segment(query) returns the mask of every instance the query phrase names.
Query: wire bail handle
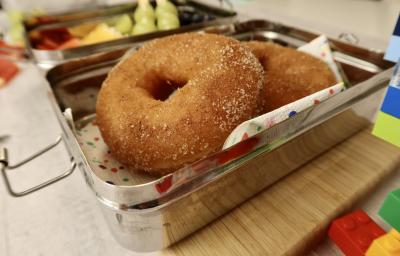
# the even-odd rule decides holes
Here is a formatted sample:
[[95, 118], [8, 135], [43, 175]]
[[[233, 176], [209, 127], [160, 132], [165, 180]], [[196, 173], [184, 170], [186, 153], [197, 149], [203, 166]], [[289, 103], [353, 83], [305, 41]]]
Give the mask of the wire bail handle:
[[6, 187], [10, 195], [16, 197], [20, 197], [25, 196], [33, 192], [37, 191], [50, 185], [63, 179], [72, 174], [75, 169], [76, 165], [72, 156], [70, 160], [71, 162], [70, 167], [59, 175], [46, 181], [22, 191], [18, 192], [14, 190], [12, 186], [8, 177], [7, 172], [18, 168], [33, 160], [54, 148], [64, 139], [60, 135], [55, 142], [47, 146], [40, 150], [23, 160], [15, 164], [11, 165], [9, 164], [7, 148], [0, 148], [0, 169], [5, 182]]

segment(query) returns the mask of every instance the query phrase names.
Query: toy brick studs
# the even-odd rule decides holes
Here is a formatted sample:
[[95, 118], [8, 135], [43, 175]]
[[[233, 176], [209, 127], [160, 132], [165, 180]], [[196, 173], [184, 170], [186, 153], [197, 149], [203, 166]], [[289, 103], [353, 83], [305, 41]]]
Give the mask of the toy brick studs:
[[337, 219], [333, 221], [328, 231], [328, 235], [336, 244], [342, 251], [345, 255], [350, 256], [363, 256], [373, 241], [377, 238], [385, 234], [385, 231], [376, 224], [363, 210], [358, 210], [354, 212]]
[[371, 245], [366, 254], [366, 256], [400, 256], [400, 233], [399, 233], [394, 229], [392, 229], [389, 233], [380, 237], [373, 241], [372, 245]]
[[350, 256], [366, 255], [367, 256], [400, 256], [400, 189], [397, 189], [389, 194], [385, 200], [378, 214], [393, 228], [389, 233], [385, 234], [385, 231], [376, 224], [366, 213], [361, 210], [358, 210], [333, 221], [328, 231], [328, 235], [337, 245], [345, 255]]
[[379, 212], [379, 214], [387, 223], [394, 228], [387, 234], [380, 237], [373, 241], [370, 247], [367, 251], [366, 256], [400, 256], [400, 199], [400, 189], [390, 192], [385, 200]]

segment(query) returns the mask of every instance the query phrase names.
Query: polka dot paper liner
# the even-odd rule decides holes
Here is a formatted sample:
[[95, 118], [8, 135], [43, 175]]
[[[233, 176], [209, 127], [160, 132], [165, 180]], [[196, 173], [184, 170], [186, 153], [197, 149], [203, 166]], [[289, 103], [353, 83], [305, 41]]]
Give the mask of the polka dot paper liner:
[[342, 82], [324, 90], [318, 92], [294, 102], [284, 106], [271, 112], [265, 114], [255, 118], [244, 122], [235, 128], [231, 134], [228, 137], [223, 147], [224, 149], [229, 147], [254, 135], [262, 132], [272, 127], [276, 124], [293, 117], [297, 115], [300, 111], [304, 110], [314, 105], [319, 104], [323, 101], [336, 94], [344, 90], [344, 86]]
[[[94, 173], [101, 179], [110, 184], [117, 185], [135, 185], [153, 181], [155, 178], [140, 172], [136, 172], [121, 164], [113, 157], [109, 149], [102, 138], [96, 122], [92, 121], [87, 124], [82, 128], [76, 131], [76, 137], [89, 164]], [[240, 125], [230, 134], [225, 143], [224, 148], [226, 148], [274, 126], [276, 124], [294, 116], [299, 112], [315, 104], [319, 103], [343, 90], [343, 82], [332, 87], [314, 94], [276, 110], [245, 122]]]
[[154, 178], [144, 173], [134, 172], [125, 166], [119, 163], [112, 155], [109, 149], [102, 138], [96, 122], [92, 121], [84, 126], [82, 129], [76, 131], [77, 139], [84, 153], [93, 172], [101, 179], [110, 184], [117, 185], [133, 185], [148, 182], [154, 180]]

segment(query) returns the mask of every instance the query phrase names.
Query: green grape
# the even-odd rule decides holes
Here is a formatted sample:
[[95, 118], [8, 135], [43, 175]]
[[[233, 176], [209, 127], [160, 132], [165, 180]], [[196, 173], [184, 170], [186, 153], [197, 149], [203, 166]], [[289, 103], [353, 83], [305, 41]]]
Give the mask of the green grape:
[[149, 4], [144, 4], [146, 5], [140, 4], [136, 9], [134, 13], [134, 19], [137, 23], [141, 21], [140, 20], [144, 19], [148, 19], [155, 20], [155, 13], [153, 7]]
[[139, 35], [148, 33], [155, 32], [157, 29], [154, 23], [138, 23], [133, 27], [132, 34], [133, 35]]
[[9, 32], [11, 38], [13, 42], [13, 43], [22, 44], [24, 43], [24, 29], [22, 25], [23, 24], [14, 24], [11, 28]]
[[157, 3], [156, 12], [156, 16], [159, 17], [163, 15], [165, 13], [171, 13], [177, 16], [178, 15], [178, 11], [175, 5], [170, 2], [166, 0], [167, 1], [158, 1]]
[[132, 26], [133, 26], [132, 22], [129, 16], [130, 15], [125, 14], [125, 15], [120, 16], [116, 22], [114, 28], [118, 31], [123, 34], [127, 34], [128, 33], [132, 30]]
[[177, 28], [181, 25], [180, 24], [178, 17], [172, 14], [170, 14], [164, 13], [163, 16], [159, 17], [157, 21], [157, 26], [159, 30], [168, 30]]

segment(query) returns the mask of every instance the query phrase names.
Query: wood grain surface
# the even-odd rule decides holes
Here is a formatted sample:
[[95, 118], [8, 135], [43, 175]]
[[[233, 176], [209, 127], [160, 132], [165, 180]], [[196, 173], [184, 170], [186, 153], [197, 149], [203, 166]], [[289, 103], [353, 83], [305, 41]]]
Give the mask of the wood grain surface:
[[303, 255], [325, 237], [325, 232], [331, 220], [353, 207], [355, 203], [372, 192], [376, 186], [393, 172], [400, 163], [400, 150], [393, 146], [371, 135], [369, 129], [359, 133], [301, 168], [216, 221], [166, 250], [162, 251], [160, 255]]

